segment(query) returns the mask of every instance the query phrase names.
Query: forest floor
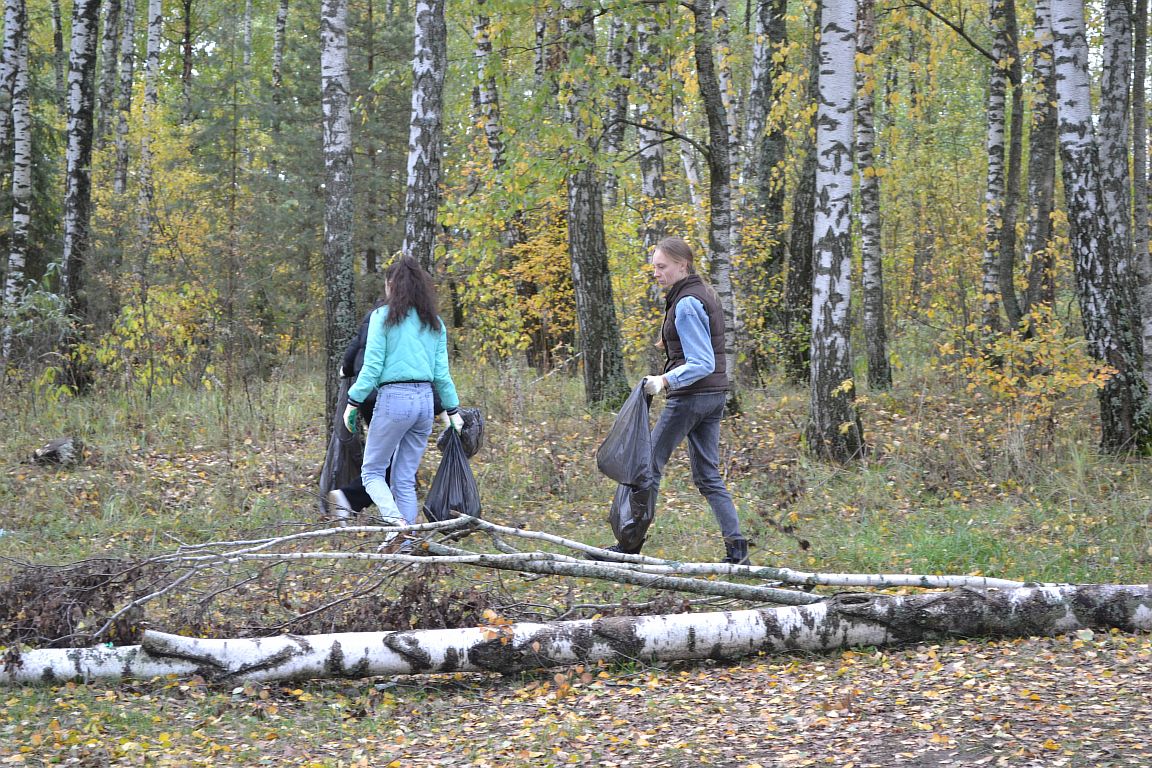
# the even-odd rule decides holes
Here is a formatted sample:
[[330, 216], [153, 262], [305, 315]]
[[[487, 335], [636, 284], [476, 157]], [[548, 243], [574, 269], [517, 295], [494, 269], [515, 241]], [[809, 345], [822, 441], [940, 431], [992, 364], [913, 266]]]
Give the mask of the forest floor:
[[99, 685], [9, 690], [0, 706], [0, 765], [161, 766], [622, 766], [784, 768], [795, 766], [1147, 766], [1152, 765], [1152, 640], [1147, 636], [1083, 633], [1078, 636], [847, 651], [828, 655], [763, 656], [732, 664], [676, 664], [657, 667], [612, 667], [502, 678], [485, 675], [449, 675], [350, 681], [319, 681], [299, 686], [252, 685], [220, 688], [195, 680], [161, 680], [106, 688]]
[[[734, 766], [1152, 766], [1152, 637], [1105, 633], [756, 657], [732, 663], [620, 664], [501, 677], [469, 674], [236, 686], [177, 679], [0, 690], [0, 765], [155, 766]], [[754, 562], [827, 572], [964, 574], [1083, 583], [1142, 583], [1152, 562], [1152, 463], [1096, 453], [1092, 393], [1064, 403], [1048, 421], [1027, 432], [995, 401], [964, 393], [946, 380], [911, 380], [867, 403], [871, 456], [857, 467], [832, 467], [807, 458], [799, 437], [804, 414], [802, 393], [775, 389], [750, 394], [741, 417], [725, 420], [724, 468], [752, 539]], [[182, 543], [239, 539], [318, 528], [316, 475], [326, 437], [316, 410], [316, 376], [270, 384], [253, 401], [275, 403], [277, 418], [252, 419], [243, 433], [219, 419], [230, 412], [205, 393], [153, 403], [74, 401], [53, 416], [15, 410], [10, 432], [0, 436], [0, 510], [0, 642], [24, 644], [91, 630], [125, 594], [30, 612], [28, 595], [66, 569], [27, 570], [21, 584], [9, 578], [27, 564], [122, 563], [163, 553]], [[678, 611], [684, 600], [609, 583], [439, 569], [379, 574], [342, 564], [299, 564], [269, 569], [250, 582], [242, 570], [219, 574], [234, 590], [199, 583], [184, 599], [150, 603], [146, 619], [158, 630], [213, 636], [476, 624], [488, 609], [509, 620], [588, 616], [654, 601], [643, 612]], [[486, 446], [473, 462], [487, 519], [605, 545], [612, 540], [604, 519], [614, 485], [596, 472], [593, 456], [612, 415], [583, 407], [575, 381], [483, 379], [479, 374], [462, 387], [488, 416]], [[648, 554], [701, 562], [720, 556], [713, 520], [693, 487], [682, 451], [669, 467]], [[73, 468], [37, 467], [20, 457], [58, 434], [79, 434], [87, 446], [84, 464]], [[311, 611], [361, 588], [331, 619]], [[376, 542], [347, 535], [329, 546], [370, 549]], [[433, 451], [420, 474], [425, 488], [436, 462]], [[796, 526], [797, 535], [783, 535], [776, 522]], [[712, 603], [691, 610], [746, 607]]]

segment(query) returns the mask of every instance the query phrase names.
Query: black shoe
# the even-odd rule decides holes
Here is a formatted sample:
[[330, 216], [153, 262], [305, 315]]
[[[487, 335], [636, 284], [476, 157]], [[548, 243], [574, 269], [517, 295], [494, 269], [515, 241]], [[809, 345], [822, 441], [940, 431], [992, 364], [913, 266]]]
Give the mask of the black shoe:
[[725, 542], [726, 555], [721, 562], [729, 564], [742, 565], [749, 564], [748, 541], [742, 537], [740, 538], [726, 539]]
[[[634, 549], [625, 549], [618, 545], [612, 545], [608, 547], [604, 547], [605, 551], [617, 553], [630, 554], [640, 554], [641, 549], [639, 547]], [[607, 558], [591, 553], [586, 553], [586, 558], [595, 561], [614, 562]]]

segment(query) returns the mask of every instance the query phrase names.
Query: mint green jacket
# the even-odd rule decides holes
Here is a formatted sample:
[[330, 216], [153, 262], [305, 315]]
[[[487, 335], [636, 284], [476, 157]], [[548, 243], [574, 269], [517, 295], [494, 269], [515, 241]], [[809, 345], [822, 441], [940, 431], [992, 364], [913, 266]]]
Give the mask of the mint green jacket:
[[390, 308], [383, 306], [373, 311], [370, 318], [363, 363], [356, 380], [348, 392], [348, 401], [358, 406], [378, 387], [384, 384], [406, 382], [429, 382], [434, 386], [444, 409], [451, 412], [459, 407], [459, 398], [449, 370], [446, 328], [441, 320], [438, 331], [433, 331], [423, 325], [414, 309], [397, 325], [384, 326]]

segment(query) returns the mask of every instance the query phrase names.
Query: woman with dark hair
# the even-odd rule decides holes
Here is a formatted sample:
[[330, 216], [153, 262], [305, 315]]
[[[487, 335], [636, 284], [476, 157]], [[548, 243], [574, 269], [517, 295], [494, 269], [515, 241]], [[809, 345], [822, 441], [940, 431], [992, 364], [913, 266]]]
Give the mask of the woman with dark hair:
[[[433, 427], [433, 387], [443, 406], [445, 426], [459, 430], [462, 425], [457, 392], [449, 371], [446, 328], [436, 312], [436, 293], [431, 277], [409, 256], [401, 256], [385, 271], [386, 303], [372, 312], [369, 322], [363, 362], [354, 384], [349, 389], [344, 419], [350, 431], [355, 432], [359, 409], [372, 392], [377, 392], [371, 427], [368, 433], [361, 476], [367, 493], [376, 504], [385, 525], [404, 525], [416, 523], [418, 508], [415, 491], [415, 477]], [[390, 543], [400, 546], [399, 537]]]

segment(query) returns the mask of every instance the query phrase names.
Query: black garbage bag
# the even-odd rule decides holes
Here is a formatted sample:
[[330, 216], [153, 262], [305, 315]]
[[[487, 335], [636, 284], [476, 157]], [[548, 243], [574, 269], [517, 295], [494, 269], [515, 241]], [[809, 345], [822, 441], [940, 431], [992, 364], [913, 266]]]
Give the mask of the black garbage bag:
[[645, 489], [651, 485], [651, 433], [648, 416], [651, 397], [644, 393], [642, 381], [636, 387], [622, 406], [607, 436], [597, 451], [596, 458], [599, 471], [619, 483]]
[[656, 493], [649, 487], [638, 487], [620, 483], [617, 488], [609, 515], [609, 522], [620, 549], [627, 552], [638, 552], [644, 542], [648, 530], [655, 516]]
[[[470, 407], [458, 409], [463, 421], [463, 425], [459, 435], [466, 458], [472, 458], [482, 446], [484, 431], [484, 419], [479, 408]], [[448, 429], [443, 432], [437, 440], [437, 446], [443, 454], [448, 440], [448, 433], [454, 430]]]
[[321, 513], [326, 512], [323, 505], [327, 492], [333, 489], [359, 484], [363, 460], [364, 444], [362, 435], [349, 432], [344, 422], [343, 415], [347, 402], [348, 390], [354, 380], [341, 377], [334, 415], [332, 429], [319, 482], [320, 487]]
[[455, 518], [462, 514], [478, 517], [482, 514], [478, 489], [459, 434], [448, 428], [441, 460], [429, 489], [423, 509], [426, 518], [432, 523]]

